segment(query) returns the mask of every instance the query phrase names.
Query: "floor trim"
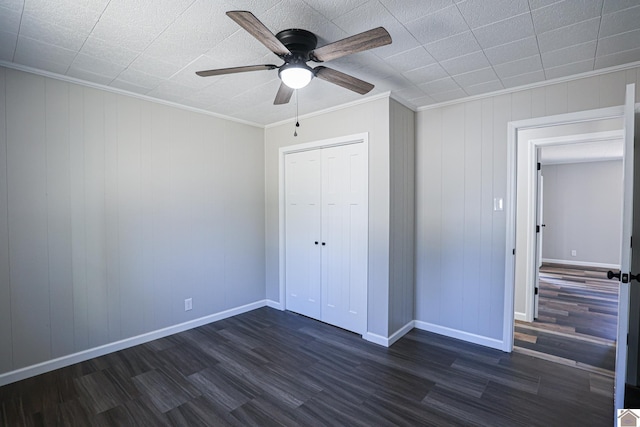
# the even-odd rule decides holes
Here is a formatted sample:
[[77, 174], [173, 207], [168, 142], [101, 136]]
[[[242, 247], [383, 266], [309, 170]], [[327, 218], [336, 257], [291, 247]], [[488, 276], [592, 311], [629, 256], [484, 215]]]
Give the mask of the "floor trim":
[[615, 376], [615, 372], [583, 363], [557, 356], [551, 355], [522, 347], [514, 346], [513, 351], [518, 353], [564, 365], [573, 367], [605, 376], [612, 378]]
[[526, 314], [521, 312], [515, 312], [514, 314], [515, 320], [518, 320], [526, 322], [528, 321], [526, 318]]
[[479, 335], [451, 328], [441, 326], [426, 322], [416, 320], [414, 323], [415, 328], [435, 333], [449, 337], [454, 338], [473, 343], [500, 350], [505, 351], [504, 342], [500, 340]]
[[2, 386], [57, 369], [131, 347], [211, 323], [220, 320], [254, 310], [269, 305], [269, 300], [256, 301], [256, 302], [226, 310], [206, 316], [186, 322], [103, 345], [39, 363], [0, 374], [0, 386]]
[[[5, 385], [57, 369], [141, 344], [187, 330], [250, 311], [266, 306], [283, 311], [282, 304], [272, 300], [265, 299], [179, 324], [82, 351], [0, 374], [0, 387]], [[362, 338], [368, 341], [388, 348], [414, 328], [423, 330], [504, 351], [503, 342], [499, 340], [425, 322], [416, 320], [412, 320], [388, 337], [370, 332], [363, 333]]]
[[410, 321], [391, 335], [389, 337], [385, 337], [381, 335], [370, 332], [366, 332], [366, 333], [362, 335], [362, 338], [370, 342], [387, 347], [389, 347], [413, 329], [415, 320]]
[[531, 324], [516, 323], [514, 327], [525, 329], [542, 332], [550, 335], [554, 335], [596, 344], [604, 345], [612, 347], [616, 347], [616, 341], [602, 338], [595, 337], [577, 333], [567, 333], [550, 329], [546, 329], [542, 327], [529, 325]]
[[267, 299], [266, 302], [266, 306], [282, 311], [284, 311], [284, 308], [282, 303], [273, 300]]
[[569, 260], [551, 259], [543, 258], [541, 262], [545, 263], [572, 266], [588, 267], [599, 268], [620, 269], [620, 265], [618, 264], [601, 263], [593, 262], [581, 261]]

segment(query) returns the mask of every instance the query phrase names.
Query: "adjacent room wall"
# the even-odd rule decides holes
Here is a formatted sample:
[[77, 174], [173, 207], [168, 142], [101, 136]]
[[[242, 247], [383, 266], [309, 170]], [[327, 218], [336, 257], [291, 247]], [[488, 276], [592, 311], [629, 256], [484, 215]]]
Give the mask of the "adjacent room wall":
[[391, 98], [389, 115], [390, 127], [390, 233], [390, 265], [389, 298], [390, 302], [389, 315], [389, 333], [392, 334], [400, 330], [415, 319], [414, 309], [415, 229], [415, 113]]
[[[542, 174], [544, 178], [544, 223], [542, 253], [543, 260], [554, 262], [559, 261], [569, 263], [620, 265], [622, 203], [622, 160], [549, 165], [542, 165]], [[576, 250], [577, 255], [572, 257], [571, 250]]]
[[368, 331], [382, 337], [388, 337], [389, 329], [389, 306], [390, 196], [389, 99], [385, 97], [323, 114], [301, 119], [296, 138], [293, 134], [294, 127], [292, 122], [266, 127], [265, 134], [266, 245], [266, 293], [269, 300], [279, 302], [279, 221], [278, 154], [281, 147], [366, 132], [369, 134], [369, 204]]
[[507, 123], [511, 121], [619, 105], [623, 105], [626, 83], [635, 83], [640, 94], [636, 68], [481, 99], [421, 110], [416, 115], [416, 319], [429, 329], [488, 345], [501, 347], [504, 321], [505, 243], [506, 222], [505, 211], [493, 211], [493, 198], [506, 198], [507, 162]]
[[[10, 69], [0, 68], [0, 263], [0, 374], [259, 301], [264, 301], [264, 152], [263, 129]], [[193, 310], [184, 312], [184, 299], [193, 298]]]

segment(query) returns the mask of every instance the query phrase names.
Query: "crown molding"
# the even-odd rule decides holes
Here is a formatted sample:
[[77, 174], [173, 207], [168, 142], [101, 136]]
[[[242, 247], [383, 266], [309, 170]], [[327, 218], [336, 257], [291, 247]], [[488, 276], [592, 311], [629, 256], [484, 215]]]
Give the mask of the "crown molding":
[[640, 61], [634, 62], [606, 68], [586, 72], [544, 81], [529, 84], [478, 95], [458, 99], [419, 107], [413, 110], [418, 112], [469, 102], [522, 91], [549, 86], [560, 83], [574, 81], [579, 79], [592, 77], [619, 71], [623, 71], [634, 68], [640, 67]]
[[0, 60], [0, 66], [7, 68], [25, 72], [82, 86], [88, 87], [135, 98], [188, 111], [202, 114], [259, 128], [264, 129], [264, 125], [201, 109], [136, 93], [125, 90], [83, 80], [23, 65]]
[[[390, 98], [392, 93], [388, 91], [379, 94], [364, 98], [360, 99], [347, 103], [317, 111], [309, 113], [299, 116], [299, 119], [306, 119], [317, 116], [333, 112], [381, 99]], [[286, 124], [297, 120], [294, 117], [265, 125], [265, 129], [271, 128]]]

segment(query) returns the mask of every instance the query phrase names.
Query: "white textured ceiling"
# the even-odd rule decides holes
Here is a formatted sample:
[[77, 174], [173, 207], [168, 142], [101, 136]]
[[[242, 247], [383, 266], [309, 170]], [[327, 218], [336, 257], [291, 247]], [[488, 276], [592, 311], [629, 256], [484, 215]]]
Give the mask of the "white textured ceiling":
[[[267, 124], [290, 118], [295, 112], [295, 103], [273, 106], [279, 83], [276, 70], [204, 78], [194, 75], [196, 70], [268, 63], [280, 64], [279, 59], [224, 14], [229, 10], [250, 10], [274, 33], [287, 28], [302, 28], [315, 32], [320, 46], [378, 26], [385, 26], [394, 41], [391, 45], [341, 58], [324, 64], [375, 84], [372, 94], [390, 91], [407, 105], [418, 107], [632, 62], [640, 60], [640, 0], [343, 0], [0, 0], [0, 61], [10, 62], [129, 91], [261, 124]], [[309, 86], [299, 91], [300, 115], [361, 99], [360, 95], [315, 78]]]

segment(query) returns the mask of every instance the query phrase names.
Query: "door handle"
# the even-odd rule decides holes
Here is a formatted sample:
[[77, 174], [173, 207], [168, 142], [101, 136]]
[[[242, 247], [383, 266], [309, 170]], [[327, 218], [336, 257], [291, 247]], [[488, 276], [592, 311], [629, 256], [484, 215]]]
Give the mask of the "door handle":
[[[622, 280], [624, 284], [633, 280], [640, 282], [640, 273], [636, 274], [630, 273], [629, 275], [625, 274], [624, 273]], [[621, 272], [613, 273], [615, 272], [609, 271], [607, 273], [607, 278], [610, 279], [616, 278], [620, 280], [621, 280]]]

